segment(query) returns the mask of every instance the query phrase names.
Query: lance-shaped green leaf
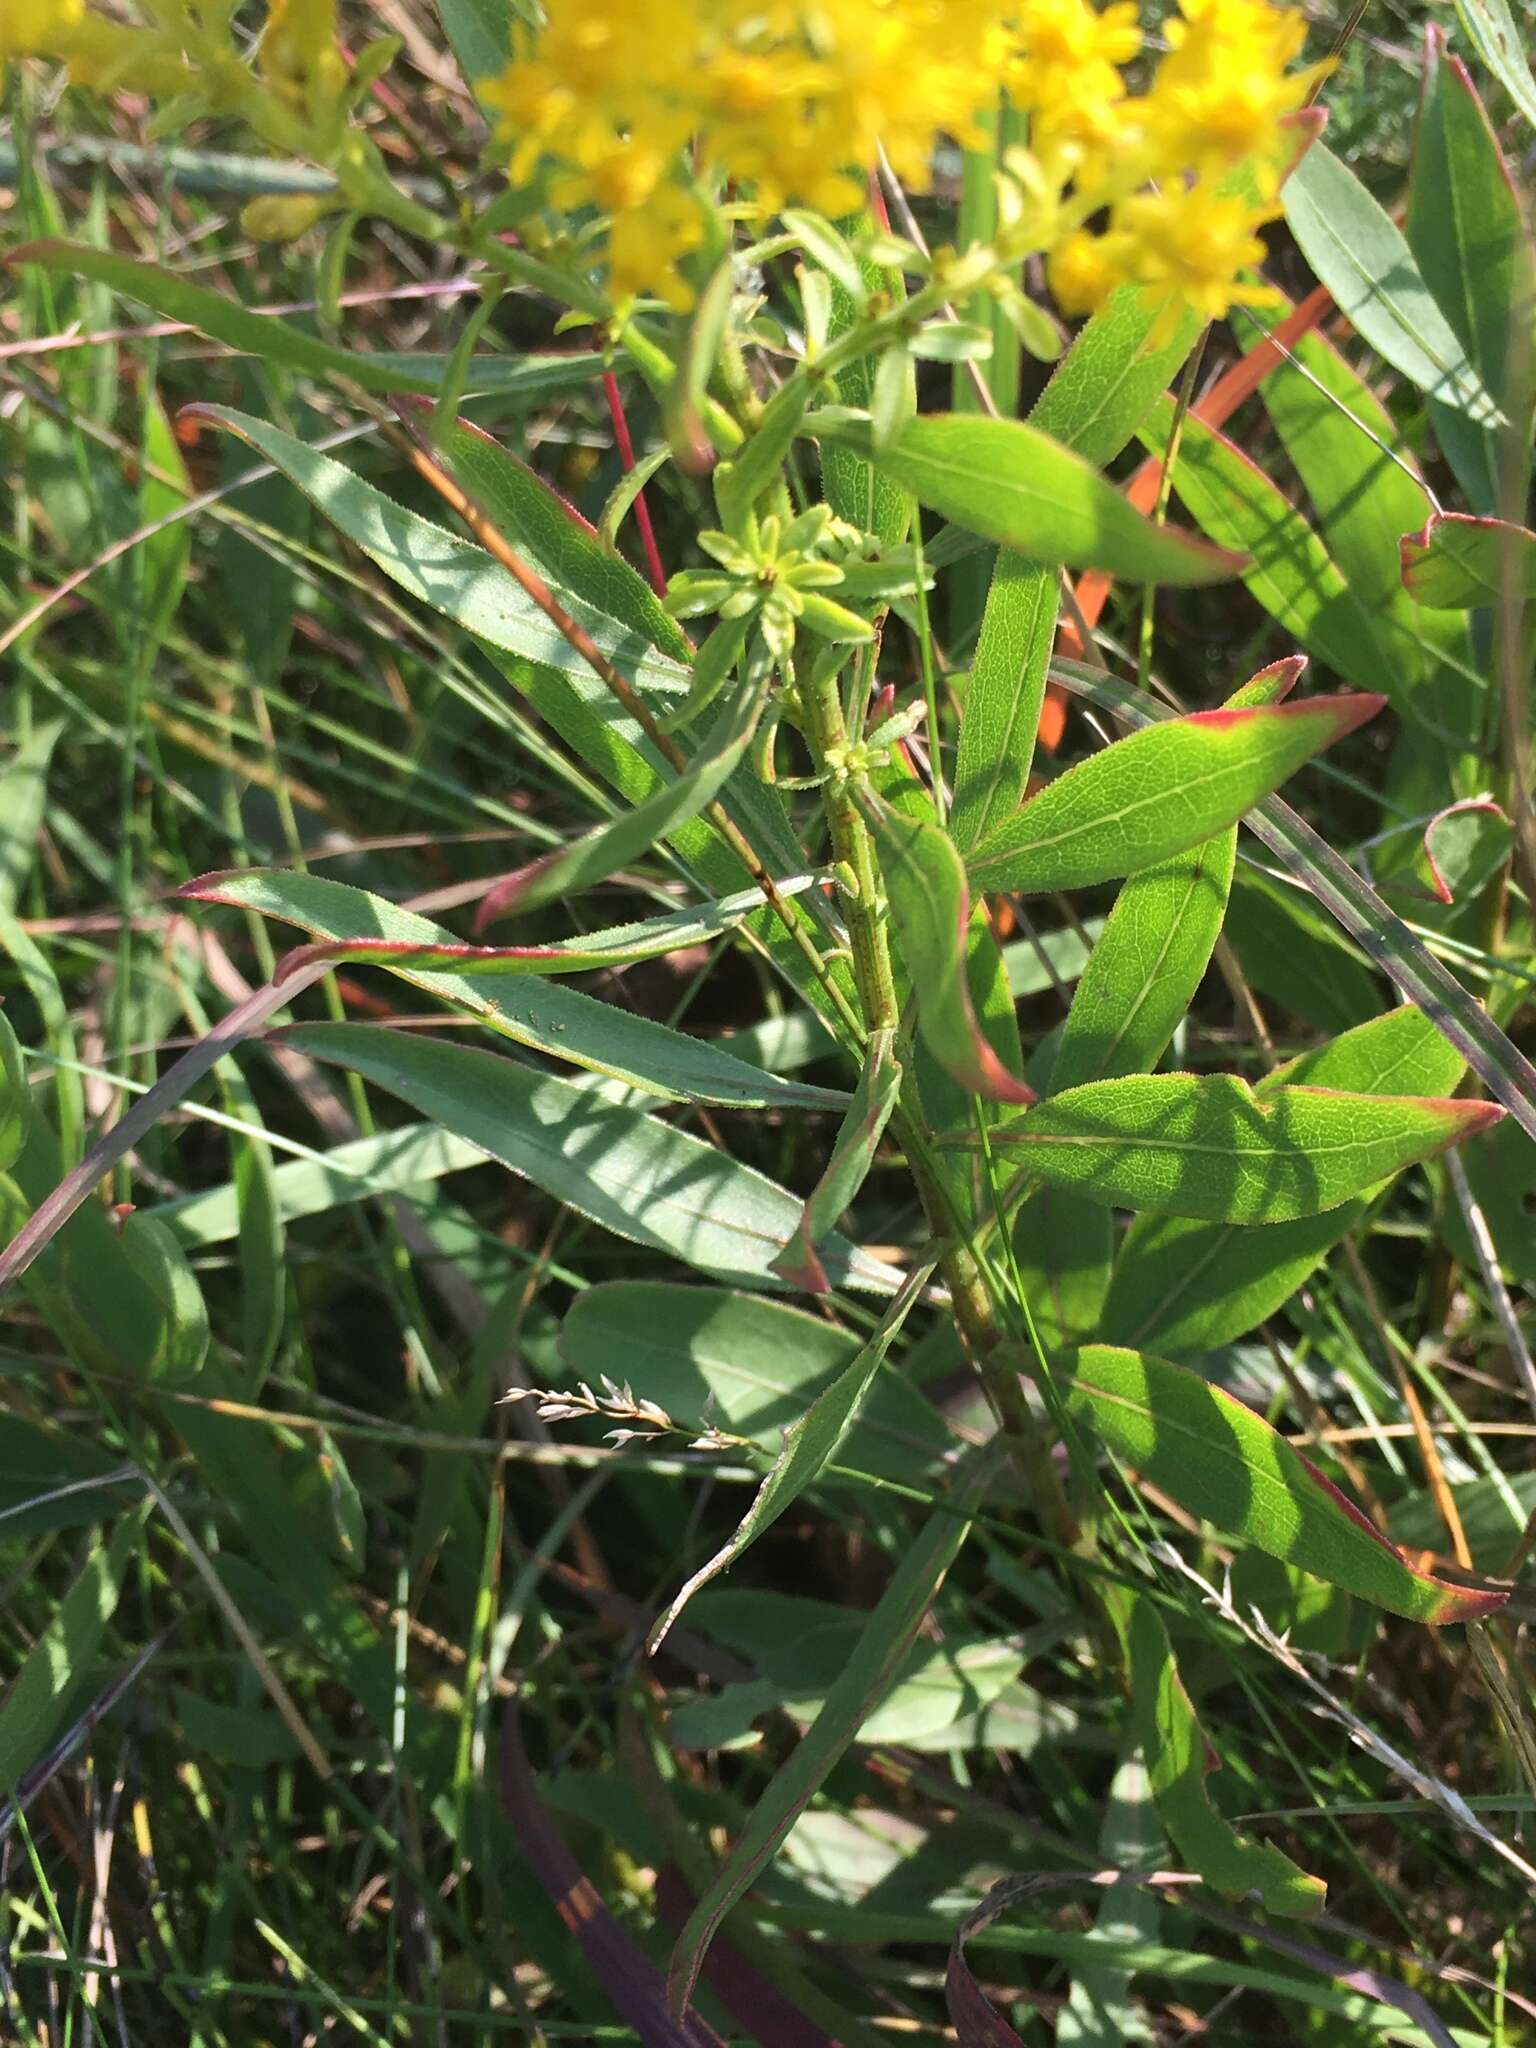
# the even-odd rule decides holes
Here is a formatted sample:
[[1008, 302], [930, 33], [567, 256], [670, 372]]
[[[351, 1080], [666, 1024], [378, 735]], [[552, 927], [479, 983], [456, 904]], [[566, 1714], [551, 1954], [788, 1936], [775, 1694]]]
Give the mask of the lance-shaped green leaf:
[[919, 1026], [924, 1042], [946, 1072], [964, 1088], [995, 1100], [1017, 1103], [1033, 1101], [1033, 1091], [1006, 1067], [981, 1030], [973, 1008], [967, 974], [967, 947], [971, 910], [970, 895], [959, 853], [941, 828], [871, 798], [870, 812], [894, 929], [916, 1000]]
[[[796, 1229], [801, 1205], [788, 1191], [686, 1132], [494, 1054], [373, 1026], [326, 1024], [294, 1027], [284, 1041], [364, 1076], [585, 1216], [623, 1237], [682, 1260], [729, 1283], [782, 1288], [769, 1263]], [[895, 1292], [901, 1273], [833, 1236], [821, 1248], [833, 1281], [877, 1293]]]
[[1257, 866], [1238, 865], [1223, 930], [1250, 985], [1322, 1032], [1348, 1030], [1381, 1009], [1380, 986], [1357, 950], [1319, 908], [1311, 893]]
[[1052, 1068], [1053, 1094], [1091, 1081], [1150, 1071], [1166, 1049], [1203, 975], [1220, 930], [1235, 863], [1235, 827], [1130, 877], [1122, 887], [1078, 985]]
[[[441, 386], [449, 358], [357, 353], [335, 347], [277, 317], [253, 312], [227, 295], [194, 285], [173, 272], [108, 251], [59, 240], [44, 240], [23, 245], [6, 259], [92, 280], [230, 348], [314, 376], [340, 376], [375, 392], [434, 394]], [[601, 354], [587, 353], [510, 358], [480, 357], [471, 362], [468, 389], [538, 402], [568, 394], [589, 385], [605, 367]]]
[[1361, 337], [1420, 390], [1481, 424], [1497, 424], [1502, 416], [1466, 350], [1434, 298], [1402, 233], [1357, 177], [1320, 142], [1315, 141], [1284, 185], [1282, 197], [1287, 219], [1310, 266]]
[[1360, 694], [1294, 704], [1218, 709], [1168, 721], [1132, 734], [1073, 767], [1024, 805], [977, 846], [965, 865], [975, 887], [1035, 893], [1075, 888], [1135, 873], [1186, 850], [1233, 824], [1317, 752], [1375, 715], [1385, 701], [1381, 696]]
[[[1051, 1067], [1051, 1094], [1094, 1080], [1152, 1070], [1164, 1053], [1204, 974], [1221, 928], [1235, 868], [1236, 825], [1181, 853], [1132, 875], [1123, 885], [1079, 981]], [[1304, 656], [1291, 656], [1269, 665], [1229, 698], [1227, 709], [1277, 703], [1288, 695], [1307, 664]]]
[[1232, 1536], [1399, 1615], [1433, 1625], [1478, 1618], [1502, 1607], [1506, 1593], [1453, 1586], [1416, 1570], [1343, 1494], [1261, 1417], [1229, 1394], [1188, 1369], [1137, 1351], [1101, 1344], [1085, 1346], [1052, 1368], [1067, 1409], [1090, 1421], [1095, 1432], [1141, 1480], [1166, 1493], [1178, 1506]]
[[[1293, 339], [1287, 354], [1266, 371], [1258, 393], [1303, 483], [1329, 554], [1379, 632], [1386, 614], [1392, 650], [1410, 651], [1415, 622], [1398, 581], [1397, 545], [1400, 534], [1423, 523], [1430, 509], [1427, 493], [1392, 416], [1367, 383], [1326, 336], [1315, 329]], [[1295, 308], [1278, 294], [1274, 304], [1248, 309], [1253, 322], [1270, 334]]]
[[[889, 545], [903, 541], [911, 520], [911, 501], [906, 492], [843, 444], [827, 440], [821, 447], [822, 482], [826, 501], [838, 516]], [[907, 296], [902, 272], [863, 257], [859, 259], [860, 291], [851, 291], [832, 274], [829, 340], [842, 336], [861, 320], [869, 292], [878, 290], [897, 302]], [[848, 364], [836, 377], [837, 398], [848, 407], [867, 409], [872, 405], [877, 365], [867, 354]], [[842, 223], [843, 231], [857, 243], [867, 240], [875, 225], [868, 212]], [[903, 408], [910, 414], [916, 411], [915, 378], [909, 361]]]
[[1059, 605], [1059, 571], [1006, 550], [999, 553], [988, 590], [961, 721], [955, 768], [955, 794], [951, 826], [957, 845], [966, 852], [1010, 818], [1025, 793], [1034, 756]]
[[[955, 801], [950, 823], [957, 845], [965, 852], [1008, 816], [1023, 796], [1032, 763], [1057, 615], [1059, 577], [1052, 569], [1005, 549], [998, 556], [988, 593], [960, 727], [955, 770]], [[1101, 469], [1120, 451], [1166, 388], [1200, 332], [1199, 317], [1185, 308], [1171, 319], [1157, 295], [1130, 284], [1119, 288], [1080, 331], [1030, 414], [1030, 424]]]
[[781, 1450], [731, 1539], [686, 1581], [651, 1632], [647, 1647], [654, 1653], [695, 1593], [735, 1562], [809, 1487], [837, 1453], [911, 1308], [920, 1295], [933, 1269], [931, 1263], [910, 1275], [873, 1334], [838, 1377], [784, 1433]]
[[506, 66], [515, 14], [512, 0], [436, 0], [437, 10], [462, 73], [473, 86], [499, 76]]
[[1436, 899], [1449, 906], [1476, 894], [1503, 865], [1513, 840], [1513, 827], [1501, 807], [1489, 796], [1467, 798], [1444, 808], [1425, 827], [1421, 844]]
[[899, 430], [887, 446], [875, 448], [867, 427], [811, 419], [821, 433], [835, 431], [921, 502], [961, 526], [1034, 559], [1084, 568], [1101, 568], [1122, 579], [1179, 586], [1224, 580], [1242, 567], [1242, 560], [1169, 526], [1149, 522], [1087, 461], [1026, 422], [950, 413], [918, 417]]
[[[524, 559], [555, 587], [564, 589], [602, 613], [632, 628], [664, 653], [687, 665], [693, 657], [688, 639], [643, 578], [602, 542], [596, 530], [524, 463], [486, 431], [460, 418], [434, 436], [433, 448], [446, 457], [453, 474]], [[424, 431], [431, 408], [422, 405], [419, 416]]]
[[[1139, 1216], [1122, 1242], [1097, 1332], [1111, 1342], [1151, 1348], [1172, 1357], [1193, 1356], [1234, 1340], [1279, 1308], [1365, 1213], [1379, 1189], [1318, 1215], [1256, 1229], [1173, 1216]], [[1416, 1006], [1408, 1003], [1349, 1030], [1256, 1084], [1257, 1097], [1289, 1082], [1366, 1094], [1448, 1096], [1461, 1080], [1466, 1061]]]
[[865, 1063], [826, 1166], [806, 1202], [794, 1238], [773, 1263], [774, 1270], [793, 1285], [817, 1293], [826, 1292], [829, 1284], [816, 1248], [854, 1201], [872, 1166], [879, 1142], [899, 1097], [903, 1072], [894, 1052], [895, 1034], [887, 1029], [873, 1032], [865, 1051]]
[[1132, 1697], [1132, 1717], [1148, 1772], [1157, 1809], [1178, 1852], [1216, 1890], [1234, 1899], [1255, 1891], [1269, 1911], [1290, 1918], [1320, 1911], [1326, 1896], [1326, 1884], [1304, 1872], [1274, 1844], [1251, 1841], [1226, 1821], [1211, 1801], [1204, 1780], [1220, 1761], [1208, 1744], [1175, 1663], [1164, 1625], [1149, 1599], [1135, 1596], [1127, 1633]]
[[[1391, 693], [1400, 678], [1369, 612], [1351, 589], [1317, 533], [1268, 474], [1232, 441], [1191, 414], [1183, 425], [1174, 481], [1179, 496], [1204, 533], [1223, 546], [1243, 548], [1248, 558], [1242, 580], [1286, 632], [1354, 683]], [[1155, 408], [1141, 436], [1154, 455], [1165, 450], [1172, 428], [1174, 401], [1167, 398]]]
[[1536, 597], [1536, 534], [1521, 526], [1492, 518], [1446, 513], [1432, 518], [1420, 532], [1404, 536], [1400, 544], [1402, 584], [1423, 605], [1448, 609], [1493, 607], [1504, 601], [1522, 602]]
[[453, 950], [458, 944], [444, 928], [367, 892], [320, 877], [275, 869], [211, 873], [183, 886], [179, 894], [192, 900], [230, 905], [299, 926], [325, 942], [356, 941], [389, 947], [378, 963], [415, 986], [474, 1016], [488, 1029], [549, 1056], [670, 1098], [746, 1107], [793, 1101], [808, 1107], [844, 1107], [846, 1095], [775, 1077], [719, 1048], [544, 979], [436, 973], [404, 964], [402, 951]]
[[[476, 911], [475, 926], [478, 933], [500, 919], [591, 888], [652, 849], [663, 838], [709, 805], [743, 758], [753, 738], [766, 699], [768, 678], [759, 685], [742, 691], [701, 741], [696, 755], [675, 779], [663, 784], [651, 797], [591, 832], [494, 883]], [[761, 892], [755, 892], [754, 908], [761, 906]]]
[[[1258, 838], [1393, 981], [1405, 999], [1416, 1002], [1532, 1137], [1536, 1137], [1536, 1069], [1475, 999], [1414, 935], [1383, 899], [1323, 839], [1280, 799], [1271, 797], [1245, 821]], [[1106, 674], [1072, 662], [1056, 662], [1052, 674], [1065, 688], [1139, 727], [1172, 722], [1174, 715], [1155, 700]]]
[[[1423, 79], [1404, 232], [1425, 280], [1494, 399], [1514, 419], [1528, 418], [1531, 395], [1528, 331], [1534, 267], [1525, 202], [1512, 177], [1496, 132], [1461, 61], [1447, 54], [1443, 32], [1433, 22], [1426, 27]], [[1434, 433], [1476, 513], [1493, 513], [1501, 508], [1503, 448], [1498, 434], [1432, 399], [1430, 410]], [[1529, 54], [1520, 38], [1513, 38], [1515, 65], [1528, 96], [1532, 90]], [[1480, 0], [1490, 19], [1502, 0]], [[1469, 5], [1462, 14], [1470, 29], [1477, 9]]]
[[[222, 407], [197, 407], [196, 416], [233, 431], [279, 468], [358, 546], [409, 594], [506, 652], [557, 671], [589, 673], [586, 662], [516, 581], [483, 550], [402, 506], [341, 463], [256, 418]], [[687, 669], [648, 645], [647, 635], [561, 587], [554, 594], [600, 650], [637, 688], [674, 692], [687, 688]]]
[[669, 1991], [674, 2011], [687, 2010], [704, 1956], [723, 1919], [773, 1857], [794, 1824], [890, 1686], [969, 1531], [971, 1517], [994, 1469], [991, 1452], [982, 1452], [958, 1474], [951, 1493], [916, 1533], [859, 1638], [858, 1644], [829, 1689], [820, 1714], [758, 1798], [744, 1829], [678, 1938], [669, 1975]]
[[[407, 939], [346, 939], [323, 941], [295, 949], [277, 964], [276, 978], [280, 980], [322, 961], [388, 965], [454, 976], [498, 977], [516, 974], [558, 975], [629, 965], [711, 940], [738, 929], [745, 919], [762, 905], [762, 893], [754, 888], [712, 904], [589, 933], [575, 939], [518, 947], [488, 947], [452, 941], [424, 946]], [[812, 885], [813, 876], [795, 876], [776, 884], [781, 895], [791, 899]]]
[[1504, 1114], [1496, 1105], [1470, 1101], [1379, 1096], [1306, 1086], [1276, 1085], [1261, 1095], [1237, 1075], [1134, 1075], [1089, 1084], [1043, 1100], [998, 1131], [992, 1142], [1028, 1173], [1112, 1206], [1246, 1224], [1275, 1223], [1331, 1209], [1399, 1170], [1482, 1130]]
[[[680, 1421], [710, 1419], [730, 1433], [751, 1439], [769, 1460], [779, 1452], [785, 1433], [853, 1364], [862, 1347], [858, 1335], [781, 1299], [682, 1282], [618, 1281], [593, 1284], [577, 1294], [560, 1329], [558, 1346], [571, 1380], [596, 1382], [622, 1362], [624, 1383]], [[852, 1427], [845, 1461], [860, 1472], [911, 1482], [929, 1474], [954, 1446], [948, 1425], [903, 1374], [891, 1372], [874, 1380]]]

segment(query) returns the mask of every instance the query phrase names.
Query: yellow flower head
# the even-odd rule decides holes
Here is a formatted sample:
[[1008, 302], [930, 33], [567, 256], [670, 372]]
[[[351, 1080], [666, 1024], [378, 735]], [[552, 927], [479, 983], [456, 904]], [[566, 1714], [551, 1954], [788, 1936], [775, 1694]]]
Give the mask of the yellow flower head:
[[262, 76], [275, 92], [294, 107], [321, 119], [333, 106], [344, 85], [347, 72], [336, 43], [336, 0], [268, 0], [268, 22], [258, 50]]
[[83, 0], [0, 0], [0, 63], [12, 57], [60, 54], [60, 45], [80, 22], [84, 12]]
[[1115, 227], [1130, 251], [1130, 273], [1143, 283], [1169, 290], [1211, 320], [1223, 318], [1233, 303], [1251, 303], [1266, 295], [1262, 289], [1240, 285], [1240, 273], [1261, 263], [1265, 249], [1255, 230], [1266, 214], [1244, 198], [1200, 182], [1132, 196], [1115, 213]]
[[[1254, 191], [1272, 196], [1288, 146], [1280, 123], [1307, 99], [1317, 72], [1291, 70], [1306, 31], [1302, 17], [1264, 0], [1182, 0], [1150, 92], [1134, 93], [1125, 72], [1142, 47], [1133, 0], [743, 0], [546, 0], [543, 27], [516, 29], [512, 64], [484, 87], [518, 184], [547, 172], [542, 190], [554, 208], [592, 211], [617, 301], [650, 289], [678, 307], [690, 298], [678, 264], [703, 241], [704, 207], [720, 195], [768, 214], [793, 204], [835, 215], [853, 210], [881, 150], [907, 186], [927, 188], [939, 138], [975, 144], [1003, 94], [1030, 117], [1028, 159], [1037, 168], [1002, 215], [1015, 240], [1034, 229], [1064, 310], [1088, 311], [1128, 275], [1173, 288], [1204, 308], [1228, 301], [1240, 265], [1253, 260], [1263, 205], [1218, 193], [1212, 181], [1255, 157]], [[1108, 232], [1086, 225], [1108, 214]]]
[[1076, 231], [1063, 238], [1052, 250], [1046, 268], [1051, 289], [1063, 313], [1074, 317], [1098, 311], [1114, 288], [1129, 277], [1129, 249], [1126, 237]]

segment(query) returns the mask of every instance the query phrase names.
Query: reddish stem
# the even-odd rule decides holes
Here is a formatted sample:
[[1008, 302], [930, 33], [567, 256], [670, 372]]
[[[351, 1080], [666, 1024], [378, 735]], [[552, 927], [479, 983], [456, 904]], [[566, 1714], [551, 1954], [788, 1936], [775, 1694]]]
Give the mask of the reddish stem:
[[[619, 384], [613, 370], [604, 370], [603, 384], [616, 441], [625, 473], [632, 471], [635, 465], [635, 455]], [[633, 507], [651, 581], [658, 596], [666, 597], [667, 581], [643, 489], [636, 496]]]

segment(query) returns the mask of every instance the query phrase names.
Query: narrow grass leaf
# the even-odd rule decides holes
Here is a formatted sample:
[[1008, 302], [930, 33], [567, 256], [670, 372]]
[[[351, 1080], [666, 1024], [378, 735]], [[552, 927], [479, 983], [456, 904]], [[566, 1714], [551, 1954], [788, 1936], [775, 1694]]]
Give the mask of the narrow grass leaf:
[[[633, 809], [498, 882], [487, 893], [475, 915], [477, 933], [500, 919], [591, 888], [651, 850], [656, 844], [710, 804], [745, 755], [756, 730], [766, 697], [767, 679], [760, 687], [742, 690], [701, 741], [686, 769]], [[760, 907], [760, 893], [750, 907]]]
[[1342, 1493], [1258, 1414], [1192, 1371], [1138, 1351], [1100, 1344], [1085, 1346], [1052, 1368], [1064, 1400], [1139, 1478], [1212, 1526], [1396, 1614], [1431, 1626], [1467, 1620], [1498, 1610], [1508, 1595], [1447, 1584], [1414, 1569]]
[[1253, 1842], [1239, 1833], [1214, 1807], [1205, 1786], [1206, 1775], [1220, 1762], [1209, 1747], [1173, 1657], [1165, 1628], [1149, 1598], [1135, 1597], [1128, 1629], [1133, 1723], [1138, 1732], [1158, 1811], [1177, 1850], [1213, 1888], [1232, 1898], [1256, 1892], [1267, 1910], [1290, 1918], [1317, 1912], [1326, 1900], [1326, 1885], [1304, 1872], [1273, 1844]]
[[[787, 1191], [698, 1138], [496, 1055], [374, 1026], [325, 1024], [296, 1027], [285, 1035], [287, 1043], [371, 1080], [578, 1212], [622, 1236], [735, 1284], [782, 1287], [770, 1265], [797, 1227], [800, 1205]], [[901, 1274], [835, 1237], [824, 1244], [824, 1263], [835, 1282], [879, 1293], [895, 1293]]]
[[908, 422], [884, 448], [873, 448], [869, 434], [854, 427], [840, 430], [865, 455], [920, 502], [966, 528], [1036, 560], [1103, 569], [1129, 580], [1179, 586], [1223, 580], [1241, 569], [1241, 560], [1171, 527], [1150, 523], [1086, 460], [1028, 423], [975, 415], [926, 415]]
[[1420, 532], [1406, 535], [1401, 539], [1401, 573], [1404, 586], [1422, 605], [1451, 609], [1492, 608], [1505, 601], [1524, 602], [1536, 596], [1536, 533], [1514, 524], [1489, 517], [1447, 514], [1433, 517]]
[[130, 1515], [119, 1522], [109, 1541], [95, 1548], [37, 1640], [26, 1653], [0, 1703], [0, 1786], [13, 1791], [47, 1746], [60, 1723], [69, 1694], [90, 1671], [119, 1597], [124, 1571], [142, 1539], [142, 1518]]
[[686, 1581], [652, 1631], [647, 1646], [653, 1654], [697, 1591], [731, 1566], [814, 1482], [840, 1448], [895, 1338], [933, 1270], [931, 1265], [917, 1269], [902, 1286], [873, 1335], [838, 1377], [785, 1432], [779, 1454], [733, 1535], [707, 1562]]
[[1039, 1103], [995, 1134], [994, 1143], [1027, 1172], [1110, 1205], [1247, 1224], [1282, 1222], [1332, 1208], [1411, 1164], [1429, 1157], [1499, 1121], [1503, 1110], [1483, 1102], [1371, 1095], [1303, 1085], [1271, 1087], [1261, 1094], [1235, 1075], [1131, 1075], [1074, 1088]]
[[[778, 1077], [733, 1056], [728, 1051], [543, 979], [434, 973], [401, 964], [400, 950], [380, 951], [379, 963], [417, 987], [470, 1014], [499, 1035], [563, 1061], [618, 1079], [663, 1097], [747, 1108], [793, 1102], [805, 1107], [844, 1108], [847, 1096]], [[191, 900], [231, 905], [300, 926], [326, 942], [359, 941], [395, 949], [453, 951], [459, 944], [442, 928], [365, 891], [320, 877], [281, 870], [249, 870], [205, 875], [178, 892]]]
[[20, 1045], [6, 1015], [0, 1010], [0, 1172], [10, 1168], [22, 1151], [29, 1134], [32, 1115], [31, 1095]]
[[883, 1030], [872, 1033], [865, 1052], [863, 1069], [824, 1170], [807, 1198], [795, 1238], [774, 1263], [776, 1271], [794, 1286], [816, 1293], [826, 1292], [829, 1284], [816, 1249], [856, 1198], [870, 1171], [883, 1133], [899, 1097], [903, 1071], [894, 1053], [895, 1033]]
[[1127, 875], [1181, 853], [1234, 823], [1316, 753], [1376, 714], [1384, 700], [1380, 696], [1350, 695], [1331, 699], [1195, 713], [1128, 736], [1073, 767], [1024, 805], [974, 849], [966, 864], [971, 883], [980, 888], [1036, 893], [1074, 888]]
[[[510, 975], [579, 973], [628, 965], [704, 943], [734, 931], [763, 904], [762, 892], [752, 889], [715, 903], [582, 935], [576, 939], [519, 947], [488, 947], [450, 941], [432, 946], [401, 939], [323, 941], [296, 949], [277, 964], [277, 978], [304, 971], [309, 965], [330, 960], [399, 966], [448, 976], [501, 977]], [[812, 885], [813, 877], [786, 877], [777, 884], [780, 895], [790, 899]]]
[[[342, 377], [375, 392], [434, 394], [441, 385], [449, 358], [367, 354], [338, 349], [278, 317], [254, 312], [227, 296], [192, 284], [176, 273], [108, 251], [61, 240], [41, 240], [11, 251], [5, 260], [89, 279], [232, 349], [316, 377]], [[540, 400], [582, 389], [600, 374], [604, 360], [596, 353], [520, 359], [480, 358], [471, 365], [469, 388]]]
[[1427, 395], [1462, 412], [1477, 424], [1498, 425], [1501, 412], [1426, 282], [1406, 239], [1355, 174], [1317, 140], [1285, 183], [1282, 197], [1287, 220], [1310, 266], [1358, 333], [1378, 354]]
[[669, 1993], [673, 2012], [688, 2011], [704, 1955], [723, 1919], [762, 1872], [889, 1687], [970, 1530], [970, 1519], [994, 1468], [989, 1451], [973, 1457], [957, 1476], [951, 1493], [915, 1534], [860, 1636], [857, 1647], [829, 1688], [820, 1714], [764, 1790], [732, 1850], [700, 1900], [678, 1940], [669, 1973]]
[[871, 818], [894, 925], [916, 998], [920, 1031], [931, 1053], [953, 1080], [973, 1093], [1003, 1102], [1028, 1103], [1034, 1092], [1005, 1066], [976, 1021], [967, 974], [968, 938], [971, 916], [970, 893], [960, 855], [941, 827], [879, 803]]
[[53, 721], [36, 727], [0, 771], [0, 911], [14, 914], [23, 887], [36, 860], [47, 797], [47, 781], [52, 756], [63, 728], [63, 721]]
[[[143, 541], [135, 629], [142, 638], [139, 659], [147, 667], [162, 643], [178, 609], [186, 583], [191, 543], [191, 526], [185, 519], [177, 519]], [[145, 528], [169, 519], [195, 494], [178, 441], [157, 392], [146, 392], [142, 429], [144, 472], [139, 491], [138, 520]]]

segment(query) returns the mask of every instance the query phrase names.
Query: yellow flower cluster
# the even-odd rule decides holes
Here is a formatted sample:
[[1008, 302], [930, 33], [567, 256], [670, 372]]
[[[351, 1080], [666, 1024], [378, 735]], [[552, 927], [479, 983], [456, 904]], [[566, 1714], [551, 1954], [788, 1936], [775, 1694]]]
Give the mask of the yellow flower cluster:
[[[723, 194], [768, 216], [793, 202], [835, 217], [856, 208], [880, 147], [909, 187], [926, 189], [940, 136], [974, 145], [1003, 95], [1030, 118], [1030, 149], [1013, 160], [1023, 195], [1010, 219], [1049, 260], [1053, 286], [1066, 311], [1088, 311], [1128, 276], [1164, 287], [1215, 315], [1224, 311], [1259, 250], [1254, 231], [1270, 214], [1289, 147], [1281, 123], [1308, 99], [1318, 71], [1290, 69], [1306, 32], [1302, 17], [1263, 0], [1183, 0], [1147, 90], [1134, 92], [1125, 70], [1141, 53], [1136, 6], [1125, 0], [1098, 9], [1085, 0], [546, 0], [542, 28], [516, 28], [512, 64], [481, 90], [497, 114], [514, 184], [544, 178], [543, 193], [558, 212], [587, 208], [605, 223], [610, 294], [621, 304], [648, 290], [681, 309], [692, 299], [679, 264], [705, 240], [710, 205]], [[1231, 174], [1246, 161], [1254, 167], [1237, 188]]]
[[336, 0], [270, 0], [253, 71], [231, 41], [229, 0], [139, 0], [137, 24], [86, 7], [85, 0], [0, 0], [0, 57], [45, 56], [68, 62], [73, 80], [104, 94], [125, 87], [199, 112], [239, 117], [276, 148], [323, 156], [343, 135], [342, 97], [348, 73], [336, 45]]
[[9, 58], [50, 52], [61, 35], [69, 33], [80, 20], [83, 13], [83, 0], [5, 0], [0, 7], [0, 63]]

